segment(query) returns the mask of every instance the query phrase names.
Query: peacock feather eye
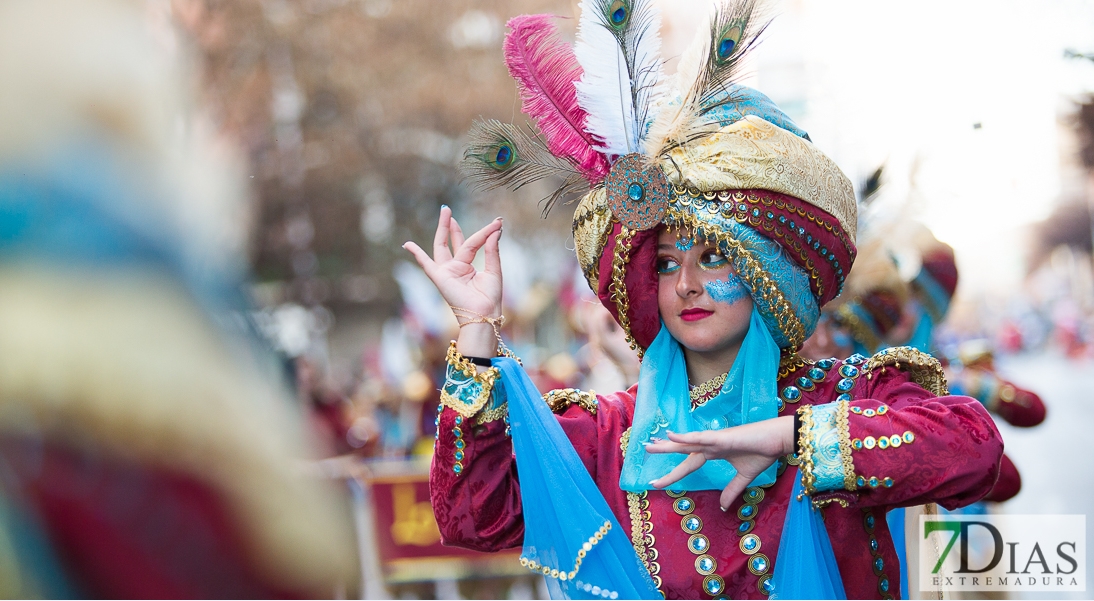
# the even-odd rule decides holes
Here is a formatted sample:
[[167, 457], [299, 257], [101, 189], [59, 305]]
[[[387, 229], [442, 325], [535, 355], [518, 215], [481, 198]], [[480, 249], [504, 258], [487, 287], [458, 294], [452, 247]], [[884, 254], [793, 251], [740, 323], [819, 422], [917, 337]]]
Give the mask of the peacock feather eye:
[[732, 54], [740, 40], [742, 32], [742, 28], [738, 25], [729, 28], [719, 39], [717, 46], [717, 56], [719, 61], [727, 60]]
[[630, 15], [630, 8], [629, 3], [624, 0], [615, 0], [609, 7], [607, 12], [610, 24], [615, 28], [622, 29], [626, 25]]
[[514, 154], [511, 146], [504, 144], [498, 147], [495, 157], [495, 167], [501, 169], [507, 167], [512, 162]]

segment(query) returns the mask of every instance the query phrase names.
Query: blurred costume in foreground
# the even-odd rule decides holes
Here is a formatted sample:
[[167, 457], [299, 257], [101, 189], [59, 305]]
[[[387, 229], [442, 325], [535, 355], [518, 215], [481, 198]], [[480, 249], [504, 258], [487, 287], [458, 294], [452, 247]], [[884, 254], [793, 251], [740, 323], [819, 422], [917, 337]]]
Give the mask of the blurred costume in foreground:
[[0, 4], [0, 226], [0, 456], [0, 597], [205, 598], [331, 596], [355, 576], [352, 525], [345, 507], [321, 480], [304, 475], [301, 462], [309, 454], [299, 417], [247, 333], [238, 248], [225, 233], [239, 225], [232, 204], [242, 202], [241, 188], [227, 170], [205, 161], [213, 146], [193, 143], [175, 65], [151, 42], [144, 3], [102, 0], [78, 3], [38, 0]]
[[[558, 41], [548, 16], [516, 17], [505, 43], [507, 65], [520, 84], [525, 110], [537, 123], [546, 141], [497, 122], [477, 124], [467, 156], [468, 173], [488, 185], [520, 186], [538, 176], [561, 173], [569, 179], [559, 194], [591, 187], [574, 212], [576, 253], [587, 279], [643, 358], [637, 387], [601, 397], [570, 388], [547, 393], [545, 407], [513, 359], [499, 358], [483, 374], [451, 348], [431, 479], [434, 512], [446, 543], [494, 551], [523, 544], [523, 563], [546, 576], [554, 594], [577, 598], [855, 598], [898, 598], [898, 562], [884, 518], [889, 507], [937, 502], [955, 508], [983, 497], [995, 481], [1003, 442], [986, 411], [972, 398], [948, 396], [940, 363], [915, 349], [897, 348], [876, 355], [806, 361], [796, 353], [816, 325], [820, 307], [838, 295], [855, 256], [856, 204], [849, 180], [768, 97], [734, 83], [741, 59], [765, 24], [753, 14], [754, 2], [723, 2], [682, 59], [674, 91], [661, 72], [658, 16], [649, 1], [585, 0], [575, 50]], [[665, 227], [678, 232], [678, 248], [712, 240], [735, 266], [741, 289], [755, 303], [750, 325], [731, 371], [706, 383], [688, 382], [682, 348], [661, 322], [658, 305], [658, 237]], [[719, 510], [719, 493], [737, 473], [727, 461], [710, 461], [666, 491], [648, 485], [681, 462], [682, 455], [647, 454], [644, 445], [665, 433], [715, 430], [796, 414], [801, 421], [798, 452], [782, 457], [725, 510]]]

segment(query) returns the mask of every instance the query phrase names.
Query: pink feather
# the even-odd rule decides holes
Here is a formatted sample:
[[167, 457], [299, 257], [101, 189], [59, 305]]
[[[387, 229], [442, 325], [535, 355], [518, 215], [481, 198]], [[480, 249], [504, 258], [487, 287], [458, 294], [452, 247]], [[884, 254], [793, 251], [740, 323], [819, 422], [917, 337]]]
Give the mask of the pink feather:
[[575, 83], [582, 77], [582, 70], [571, 47], [559, 39], [551, 14], [514, 16], [507, 24], [511, 31], [506, 35], [504, 43], [504, 59], [511, 76], [517, 81], [522, 101], [522, 109], [538, 126], [545, 138], [550, 152], [556, 156], [572, 160], [584, 176], [593, 184], [600, 183], [611, 169], [607, 158], [593, 148], [599, 142], [585, 130], [587, 113], [578, 105]]

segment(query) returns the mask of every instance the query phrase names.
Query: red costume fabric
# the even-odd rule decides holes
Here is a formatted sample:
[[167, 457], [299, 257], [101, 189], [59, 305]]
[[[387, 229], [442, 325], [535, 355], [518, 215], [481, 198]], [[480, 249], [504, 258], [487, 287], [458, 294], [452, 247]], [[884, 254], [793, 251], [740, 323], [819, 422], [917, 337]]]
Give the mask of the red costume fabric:
[[[850, 393], [845, 446], [861, 483], [856, 491], [840, 490], [814, 494], [814, 502], [824, 507], [824, 517], [848, 598], [899, 598], [900, 568], [884, 516], [889, 508], [937, 503], [951, 510], [979, 500], [991, 490], [999, 475], [1003, 441], [987, 411], [975, 399], [957, 396], [935, 397], [904, 371], [888, 366], [860, 372]], [[596, 405], [573, 403], [556, 416], [623, 528], [631, 532], [633, 545], [667, 598], [704, 599], [703, 576], [697, 570], [699, 553], [691, 550], [683, 520], [697, 516], [710, 545], [707, 553], [717, 561], [714, 573], [724, 578], [728, 598], [764, 599], [763, 580], [772, 574], [799, 457], [780, 458], [780, 475], [771, 487], [749, 489], [723, 513], [718, 506], [719, 491], [625, 493], [618, 485], [638, 387], [625, 391], [598, 397]], [[503, 419], [480, 423], [473, 417], [457, 428], [457, 413], [446, 406], [439, 415], [439, 432], [431, 474], [431, 500], [444, 543], [490, 552], [522, 544], [523, 518], [516, 463]], [[862, 358], [832, 363], [820, 380], [806, 378], [818, 368], [810, 363], [780, 378], [780, 390], [809, 379], [799, 398], [782, 406], [780, 415], [791, 415], [799, 406], [828, 404], [837, 398], [840, 367], [862, 364]], [[455, 456], [461, 458], [462, 466], [454, 471]], [[682, 506], [676, 497], [682, 496], [691, 502]]]

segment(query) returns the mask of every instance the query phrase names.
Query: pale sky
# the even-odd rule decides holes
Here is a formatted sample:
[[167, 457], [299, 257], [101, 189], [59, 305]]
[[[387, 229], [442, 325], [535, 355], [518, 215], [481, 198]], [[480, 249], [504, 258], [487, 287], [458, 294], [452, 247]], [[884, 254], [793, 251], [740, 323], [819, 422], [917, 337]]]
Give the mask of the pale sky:
[[[1061, 143], [1062, 119], [1073, 97], [1094, 89], [1094, 62], [1064, 58], [1064, 48], [1094, 53], [1094, 2], [929, 1], [883, 2], [860, 0], [782, 0], [773, 3], [777, 15], [754, 59], [752, 85], [780, 104], [841, 167], [856, 184], [886, 159], [891, 178], [882, 201], [900, 205], [908, 195], [908, 174], [918, 157], [918, 200], [912, 207], [913, 213], [956, 249], [963, 279], [961, 292], [1002, 292], [1019, 284], [1025, 247], [1019, 238], [1021, 226], [1046, 216], [1061, 196], [1061, 184], [1069, 182], [1061, 167]], [[704, 0], [669, 0], [662, 3], [665, 11], [664, 56], [676, 56], [690, 39], [710, 2]]]

